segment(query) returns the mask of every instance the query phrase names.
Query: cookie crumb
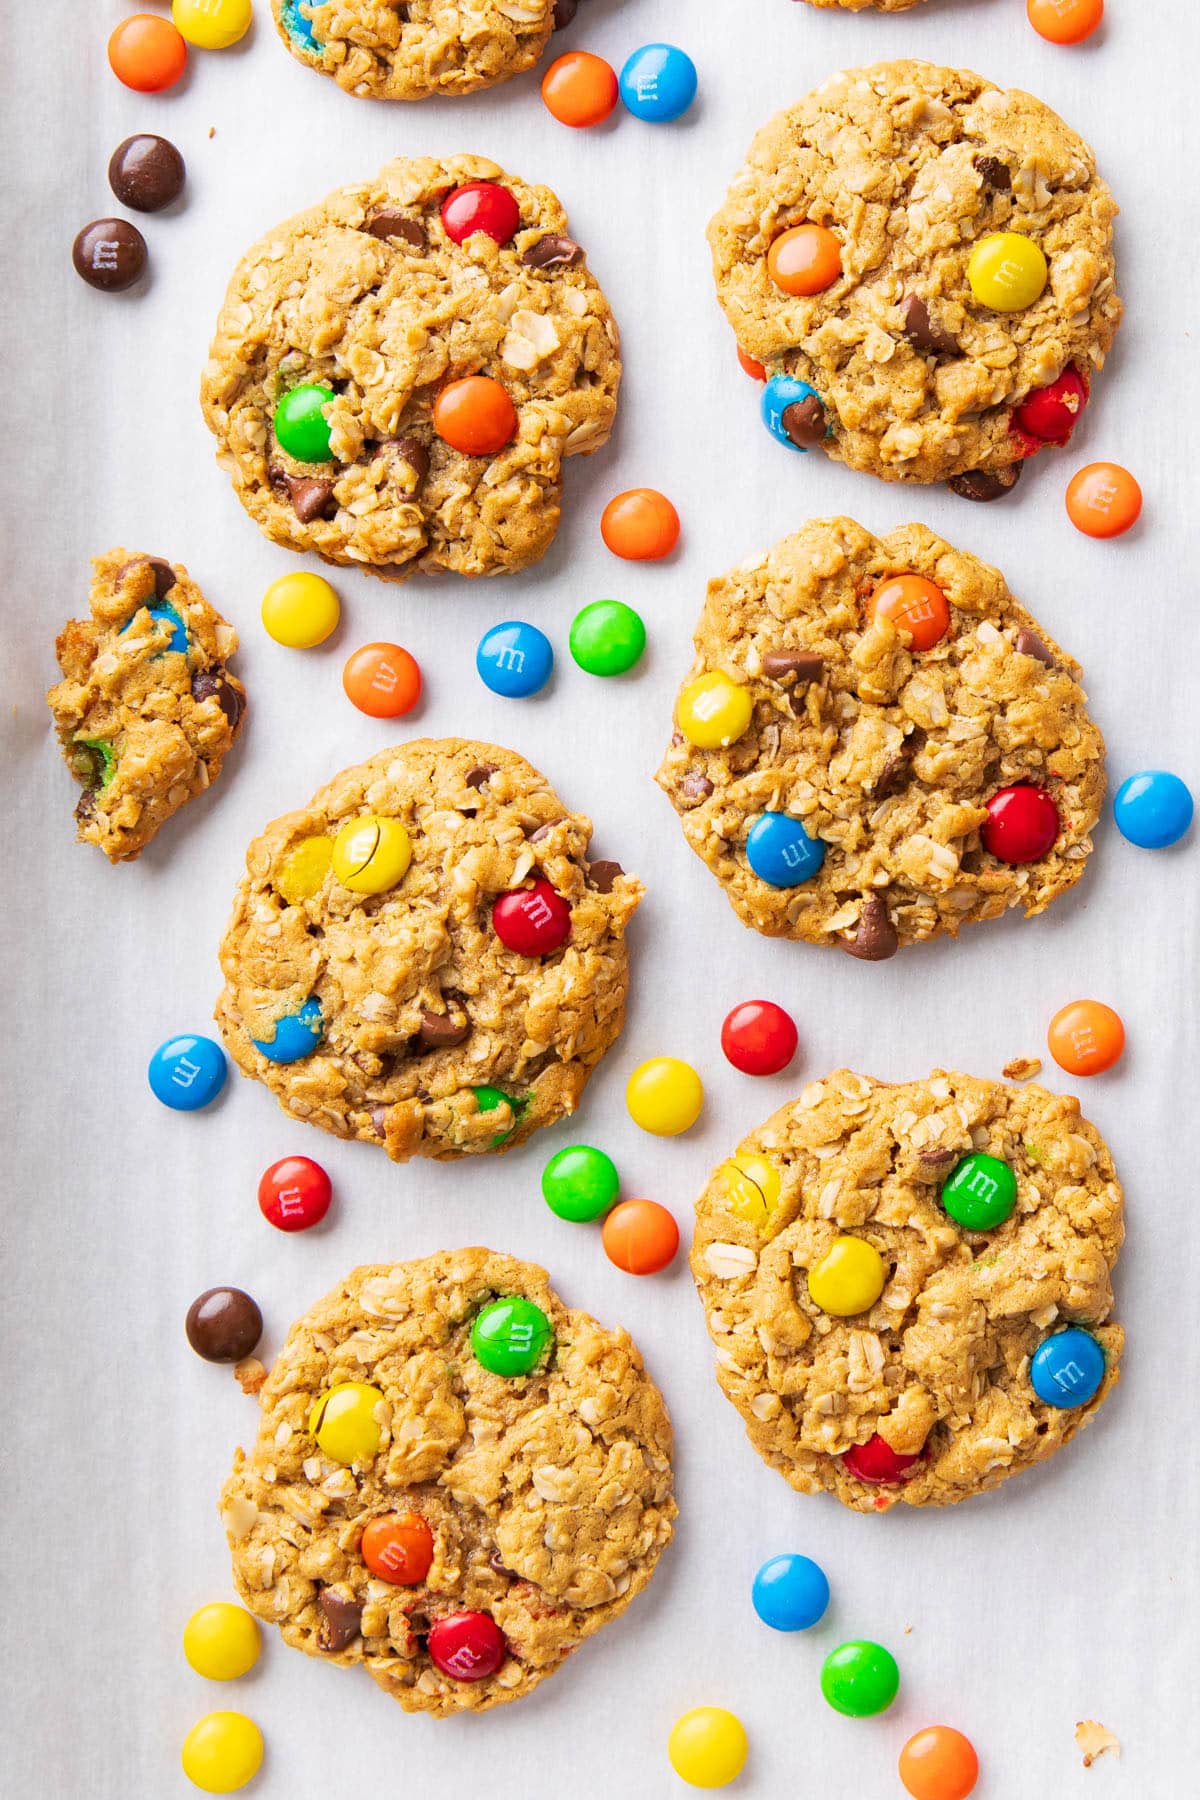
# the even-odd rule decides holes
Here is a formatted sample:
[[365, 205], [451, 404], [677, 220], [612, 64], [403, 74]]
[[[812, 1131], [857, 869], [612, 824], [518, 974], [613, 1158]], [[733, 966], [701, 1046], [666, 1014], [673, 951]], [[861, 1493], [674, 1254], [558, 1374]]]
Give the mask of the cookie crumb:
[[1024, 1081], [1032, 1079], [1041, 1072], [1043, 1065], [1041, 1059], [1036, 1057], [1018, 1057], [1009, 1061], [1004, 1067], [1002, 1073], [1005, 1079], [1016, 1081]]
[[266, 1381], [267, 1371], [262, 1362], [256, 1356], [248, 1356], [235, 1364], [233, 1372], [244, 1393], [251, 1396], [257, 1394]]
[[215, 137], [216, 131], [216, 126], [210, 126], [208, 130], [208, 137], [210, 140]]
[[1083, 1766], [1088, 1767], [1101, 1755], [1110, 1750], [1119, 1758], [1121, 1751], [1120, 1740], [1100, 1722], [1089, 1719], [1077, 1722], [1074, 1733], [1076, 1742], [1083, 1755]]

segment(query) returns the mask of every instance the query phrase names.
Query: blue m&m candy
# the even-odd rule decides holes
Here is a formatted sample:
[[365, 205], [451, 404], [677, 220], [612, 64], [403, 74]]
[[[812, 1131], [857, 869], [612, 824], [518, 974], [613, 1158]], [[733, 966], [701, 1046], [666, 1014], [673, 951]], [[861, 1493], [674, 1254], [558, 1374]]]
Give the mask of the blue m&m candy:
[[620, 73], [619, 86], [622, 103], [634, 116], [648, 122], [670, 122], [682, 115], [692, 104], [697, 90], [697, 71], [692, 59], [677, 47], [662, 42], [639, 47], [626, 61]]
[[166, 1040], [154, 1053], [148, 1067], [149, 1085], [156, 1098], [172, 1110], [191, 1111], [205, 1107], [217, 1097], [225, 1083], [227, 1072], [226, 1058], [220, 1046], [209, 1037], [187, 1035]]
[[554, 658], [551, 642], [539, 629], [523, 621], [507, 621], [493, 627], [482, 638], [476, 651], [476, 668], [483, 682], [491, 691], [505, 697], [524, 698], [538, 693], [545, 685], [551, 674]]
[[[805, 382], [786, 374], [779, 374], [771, 377], [765, 384], [760, 403], [762, 420], [770, 434], [780, 443], [792, 450], [803, 453], [820, 442], [826, 434], [822, 404], [814, 389]], [[806, 408], [805, 401], [815, 403]]]
[[1176, 774], [1161, 770], [1146, 770], [1129, 777], [1118, 789], [1114, 802], [1114, 818], [1120, 832], [1127, 840], [1140, 847], [1157, 849], [1174, 845], [1187, 831], [1193, 818], [1194, 806], [1192, 795], [1186, 784]]
[[786, 813], [768, 811], [759, 816], [751, 828], [746, 842], [746, 854], [751, 868], [758, 877], [772, 886], [784, 888], [799, 885], [817, 874], [825, 860], [826, 846], [819, 838], [810, 837], [800, 822]]
[[755, 1577], [752, 1592], [753, 1606], [759, 1618], [774, 1630], [789, 1632], [808, 1629], [819, 1621], [827, 1611], [830, 1595], [829, 1584], [824, 1572], [814, 1561], [800, 1554], [782, 1554], [762, 1564]]
[[270, 1061], [277, 1064], [288, 1064], [298, 1061], [311, 1054], [320, 1042], [323, 1035], [323, 1015], [319, 1000], [312, 995], [296, 1012], [280, 1017], [272, 1040], [252, 1040], [256, 1049]]
[[1095, 1337], [1081, 1328], [1071, 1327], [1046, 1337], [1034, 1354], [1030, 1366], [1030, 1378], [1037, 1397], [1047, 1404], [1064, 1409], [1085, 1405], [1095, 1396], [1104, 1378], [1106, 1364], [1103, 1349]]
[[[169, 603], [165, 602], [145, 608], [153, 620], [168, 623], [171, 627], [171, 636], [164, 650], [156, 654], [160, 655], [172, 651], [186, 655], [188, 650], [188, 636], [183, 620], [175, 607]], [[134, 616], [121, 629], [119, 635], [123, 635], [131, 629], [137, 616], [136, 612]]]
[[[281, 11], [282, 22], [293, 42], [297, 47], [318, 53], [322, 48], [321, 43], [316, 39], [311, 21], [299, 9], [298, 0], [283, 0]], [[309, 4], [317, 4], [319, 0], [309, 0]]]

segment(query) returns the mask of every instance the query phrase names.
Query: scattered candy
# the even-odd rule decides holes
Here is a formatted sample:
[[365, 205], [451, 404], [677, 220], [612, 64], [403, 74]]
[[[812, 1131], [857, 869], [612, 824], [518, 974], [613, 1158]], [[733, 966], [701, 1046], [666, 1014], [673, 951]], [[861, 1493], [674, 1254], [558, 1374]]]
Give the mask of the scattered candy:
[[560, 948], [571, 932], [571, 908], [546, 879], [539, 879], [529, 888], [512, 890], [497, 898], [492, 911], [492, 924], [497, 936], [507, 949], [526, 956], [545, 956]]
[[456, 187], [446, 197], [440, 210], [443, 228], [454, 243], [461, 245], [477, 232], [483, 232], [501, 246], [512, 238], [521, 223], [518, 203], [510, 190], [496, 183], [484, 181], [476, 181]]
[[422, 678], [419, 665], [409, 652], [399, 645], [384, 640], [364, 645], [347, 660], [342, 675], [344, 691], [358, 710], [374, 718], [395, 718], [404, 716], [417, 705], [422, 693]]
[[759, 1228], [766, 1225], [779, 1203], [782, 1187], [782, 1179], [778, 1166], [762, 1154], [744, 1152], [720, 1165], [720, 1174], [731, 1209], [739, 1217]]
[[670, 122], [681, 116], [692, 105], [697, 89], [698, 79], [695, 64], [680, 48], [664, 43], [652, 43], [639, 48], [626, 61], [620, 73], [620, 94], [627, 111], [645, 122]]
[[216, 1287], [205, 1291], [193, 1301], [186, 1314], [185, 1331], [190, 1347], [204, 1360], [216, 1363], [236, 1363], [253, 1353], [262, 1335], [262, 1314], [257, 1304], [249, 1294], [238, 1288]]
[[535, 1303], [521, 1296], [509, 1296], [492, 1301], [476, 1314], [470, 1333], [471, 1349], [480, 1365], [492, 1373], [507, 1377], [518, 1377], [532, 1373], [544, 1360], [553, 1346], [554, 1332], [550, 1319]]
[[507, 389], [498, 381], [482, 375], [473, 375], [449, 383], [439, 391], [434, 403], [432, 417], [434, 429], [444, 441], [465, 456], [494, 456], [511, 441], [518, 429], [517, 412]]
[[269, 1040], [252, 1039], [255, 1048], [270, 1061], [277, 1064], [290, 1064], [312, 1054], [320, 1042], [324, 1032], [323, 1015], [319, 1000], [311, 995], [296, 1012], [283, 1015], [277, 1022], [273, 1037]]
[[710, 749], [727, 747], [739, 739], [749, 727], [753, 711], [753, 697], [748, 687], [738, 684], [721, 671], [709, 671], [689, 683], [681, 692], [677, 706], [677, 723], [686, 739], [698, 748]]
[[1010, 1217], [1016, 1204], [1017, 1186], [1015, 1174], [1006, 1162], [985, 1153], [978, 1152], [967, 1155], [955, 1167], [941, 1189], [941, 1201], [948, 1215], [965, 1230], [982, 1231], [994, 1229]]
[[922, 1460], [922, 1452], [903, 1454], [895, 1452], [877, 1432], [863, 1444], [852, 1446], [842, 1457], [843, 1467], [855, 1478], [866, 1483], [892, 1485], [904, 1482], [915, 1465]]
[[807, 383], [788, 375], [772, 375], [766, 382], [760, 402], [761, 417], [770, 434], [787, 448], [802, 453], [819, 444], [826, 435], [824, 412], [819, 396]]
[[814, 1304], [827, 1314], [838, 1317], [848, 1317], [868, 1311], [878, 1299], [886, 1283], [887, 1269], [878, 1251], [864, 1240], [844, 1234], [837, 1238], [829, 1250], [809, 1271], [807, 1279], [808, 1293]]
[[829, 1604], [830, 1592], [827, 1576], [817, 1563], [800, 1554], [785, 1554], [774, 1557], [762, 1565], [754, 1578], [752, 1600], [755, 1612], [762, 1621], [775, 1630], [787, 1632], [809, 1629], [823, 1617]]
[[221, 1602], [204, 1605], [191, 1615], [184, 1629], [183, 1646], [186, 1660], [195, 1672], [208, 1679], [222, 1681], [236, 1679], [247, 1673], [257, 1662], [260, 1652], [260, 1636], [257, 1621], [245, 1608], [231, 1603]]
[[1098, 1341], [1087, 1331], [1073, 1326], [1046, 1337], [1033, 1356], [1030, 1365], [1030, 1378], [1037, 1398], [1062, 1410], [1085, 1405], [1093, 1398], [1103, 1382], [1106, 1367], [1104, 1352]]
[[1128, 777], [1120, 786], [1114, 799], [1114, 819], [1120, 834], [1138, 847], [1157, 849], [1171, 846], [1183, 837], [1191, 825], [1194, 809], [1191, 792], [1181, 778], [1171, 772], [1160, 770], [1145, 770]]
[[631, 1199], [619, 1203], [608, 1214], [601, 1229], [604, 1252], [615, 1266], [632, 1275], [644, 1275], [659, 1272], [673, 1260], [679, 1245], [679, 1230], [673, 1215], [658, 1203], [647, 1199]]
[[310, 1411], [308, 1429], [320, 1449], [332, 1460], [344, 1465], [365, 1464], [371, 1461], [379, 1449], [382, 1434], [376, 1411], [384, 1402], [383, 1392], [372, 1384], [351, 1381], [338, 1383], [319, 1396]]
[[187, 42], [198, 48], [216, 50], [229, 47], [246, 35], [252, 20], [252, 0], [172, 0], [171, 14], [175, 26]]
[[263, 1216], [277, 1229], [287, 1232], [307, 1230], [320, 1222], [328, 1211], [333, 1196], [329, 1175], [318, 1163], [304, 1156], [288, 1156], [274, 1163], [264, 1171], [258, 1186], [258, 1204]]
[[628, 1079], [625, 1096], [627, 1108], [635, 1123], [647, 1132], [661, 1136], [675, 1136], [687, 1131], [696, 1121], [703, 1107], [704, 1091], [699, 1075], [691, 1065], [675, 1057], [659, 1056], [640, 1063]]
[[1016, 410], [1015, 421], [1020, 430], [1041, 441], [1058, 444], [1066, 443], [1087, 404], [1088, 389], [1075, 367], [1068, 366], [1055, 382], [1033, 392]]
[[364, 815], [348, 821], [339, 831], [333, 843], [331, 866], [335, 878], [352, 892], [374, 895], [388, 891], [402, 879], [411, 862], [412, 848], [408, 831], [398, 819], [382, 815]]
[[473, 1611], [464, 1611], [437, 1619], [430, 1628], [427, 1641], [429, 1655], [437, 1668], [454, 1679], [465, 1681], [481, 1680], [495, 1673], [501, 1666], [507, 1653], [507, 1646], [502, 1631], [489, 1614]]
[[108, 39], [108, 59], [113, 72], [124, 85], [138, 92], [157, 92], [171, 87], [183, 74], [187, 61], [187, 48], [182, 36], [170, 21], [152, 14], [136, 14], [119, 23]]
[[810, 296], [828, 289], [842, 274], [841, 243], [832, 231], [818, 223], [804, 222], [786, 230], [774, 239], [768, 251], [767, 266], [771, 279], [783, 292], [793, 296]]
[[193, 1726], [184, 1741], [181, 1760], [184, 1773], [193, 1784], [204, 1792], [222, 1794], [241, 1790], [257, 1773], [263, 1760], [264, 1746], [260, 1728], [248, 1716], [234, 1711], [218, 1711], [206, 1715]]
[[911, 650], [923, 652], [932, 649], [947, 633], [950, 627], [950, 609], [944, 593], [932, 581], [915, 574], [908, 573], [892, 577], [880, 583], [873, 593], [869, 610], [872, 618], [886, 618], [899, 630], [909, 634]]
[[1125, 1031], [1121, 1018], [1111, 1007], [1093, 1000], [1079, 1000], [1062, 1008], [1052, 1017], [1047, 1034], [1047, 1043], [1054, 1061], [1068, 1073], [1079, 1076], [1095, 1075], [1112, 1067], [1122, 1055], [1125, 1043]]
[[825, 861], [826, 848], [822, 839], [810, 837], [799, 821], [784, 813], [769, 811], [759, 816], [751, 828], [746, 843], [747, 858], [753, 872], [769, 885], [784, 888], [801, 884], [817, 874]]
[[593, 127], [609, 117], [617, 104], [619, 92], [616, 71], [603, 58], [585, 52], [575, 51], [559, 57], [548, 68], [541, 84], [542, 100], [552, 116], [561, 123], [574, 128]]
[[113, 152], [108, 165], [108, 180], [114, 194], [123, 205], [142, 212], [156, 212], [171, 204], [183, 189], [186, 174], [184, 160], [177, 148], [167, 139], [153, 134], [137, 134], [124, 140]]
[[224, 1053], [218, 1044], [208, 1037], [186, 1035], [167, 1040], [154, 1052], [148, 1067], [149, 1084], [156, 1098], [171, 1109], [181, 1111], [199, 1110], [212, 1102], [220, 1093], [226, 1081], [227, 1065]]
[[676, 1721], [669, 1736], [668, 1753], [672, 1768], [681, 1778], [692, 1786], [711, 1789], [725, 1786], [734, 1781], [743, 1769], [748, 1753], [748, 1741], [744, 1727], [736, 1716], [723, 1708], [707, 1706], [691, 1709]]
[[381, 1579], [397, 1585], [417, 1585], [424, 1581], [432, 1564], [434, 1549], [433, 1535], [427, 1521], [413, 1510], [402, 1514], [394, 1513], [371, 1519], [364, 1530], [361, 1542], [363, 1560], [370, 1572]]
[[333, 840], [327, 836], [314, 836], [302, 840], [286, 857], [275, 880], [277, 890], [289, 905], [294, 905], [314, 896], [321, 888], [331, 867]]
[[302, 463], [317, 464], [330, 460], [331, 427], [323, 409], [335, 398], [333, 389], [326, 384], [303, 383], [285, 392], [278, 400], [273, 414], [273, 426], [277, 442], [287, 454]]
[[646, 634], [644, 622], [636, 611], [618, 600], [606, 599], [589, 604], [577, 614], [570, 627], [569, 646], [573, 659], [585, 672], [602, 677], [624, 674], [638, 662], [645, 648]]
[[616, 495], [605, 507], [599, 524], [603, 541], [612, 553], [626, 560], [661, 560], [674, 549], [680, 534], [679, 516], [672, 502], [659, 491], [647, 488], [636, 488]]
[[899, 1688], [899, 1670], [894, 1658], [883, 1646], [868, 1640], [850, 1640], [837, 1647], [825, 1658], [820, 1677], [822, 1693], [829, 1705], [844, 1715], [852, 1717], [869, 1717], [885, 1711], [895, 1699]]
[[1085, 466], [1073, 476], [1066, 489], [1066, 509], [1070, 521], [1084, 534], [1101, 540], [1123, 535], [1135, 524], [1142, 510], [1143, 498], [1140, 487], [1133, 475], [1122, 466], [1109, 462], [1098, 462]]
[[728, 1061], [741, 1072], [751, 1075], [762, 1076], [779, 1073], [788, 1066], [795, 1054], [798, 1044], [798, 1031], [790, 1015], [781, 1007], [769, 1001], [751, 1000], [734, 1007], [725, 1018], [721, 1032], [721, 1047]]
[[589, 1145], [573, 1145], [560, 1150], [546, 1164], [540, 1181], [543, 1197], [553, 1213], [560, 1218], [573, 1222], [591, 1222], [607, 1212], [616, 1200], [619, 1190], [618, 1170], [606, 1153]]
[[917, 1800], [965, 1800], [975, 1789], [979, 1771], [978, 1757], [972, 1744], [963, 1734], [951, 1727], [938, 1725], [926, 1728], [909, 1739], [902, 1748], [898, 1764], [900, 1778], [907, 1792]]
[[1027, 0], [1027, 16], [1035, 31], [1047, 41], [1062, 45], [1072, 45], [1083, 41], [1095, 32], [1102, 20], [1104, 11], [1104, 0]]
[[977, 243], [969, 258], [967, 273], [970, 286], [977, 301], [992, 310], [1006, 312], [1022, 310], [1036, 302], [1044, 290], [1048, 277], [1048, 266], [1040, 246], [1033, 240], [1021, 234], [1012, 231], [990, 234]]
[[78, 233], [72, 246], [72, 259], [75, 270], [87, 284], [101, 291], [122, 291], [134, 285], [144, 273], [148, 254], [145, 239], [134, 225], [119, 218], [103, 218], [91, 222]]
[[483, 682], [491, 691], [505, 697], [525, 698], [538, 693], [549, 679], [553, 666], [553, 650], [549, 639], [536, 627], [523, 621], [506, 621], [491, 628], [480, 641], [476, 654], [476, 668]]
[[767, 375], [765, 367], [762, 363], [748, 354], [739, 346], [735, 347], [739, 365], [746, 374], [756, 381], [765, 382]]
[[1059, 834], [1060, 822], [1055, 802], [1044, 789], [1028, 785], [1018, 785], [1000, 790], [985, 803], [988, 819], [981, 832], [983, 847], [989, 853], [1008, 864], [1023, 864], [1037, 860], [1051, 849]]
[[261, 611], [262, 623], [269, 636], [278, 643], [287, 647], [305, 649], [314, 647], [325, 641], [337, 627], [340, 617], [340, 603], [334, 589], [323, 577], [306, 571], [294, 571], [275, 580], [265, 591]]

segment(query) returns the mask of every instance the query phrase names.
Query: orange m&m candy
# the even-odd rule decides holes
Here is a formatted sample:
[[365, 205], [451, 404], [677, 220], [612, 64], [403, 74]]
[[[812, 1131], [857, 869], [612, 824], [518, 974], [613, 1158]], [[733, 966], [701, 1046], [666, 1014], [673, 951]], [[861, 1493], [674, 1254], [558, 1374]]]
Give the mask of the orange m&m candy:
[[944, 594], [931, 580], [908, 573], [886, 579], [875, 589], [870, 605], [870, 616], [888, 618], [895, 627], [908, 633], [913, 651], [926, 651], [935, 646], [947, 633], [950, 623], [949, 607]]
[[1047, 1043], [1054, 1060], [1068, 1073], [1079, 1076], [1095, 1075], [1113, 1066], [1122, 1055], [1125, 1042], [1125, 1030], [1120, 1016], [1110, 1007], [1095, 1000], [1081, 1000], [1070, 1003], [1055, 1014], [1048, 1028]]
[[451, 382], [439, 392], [433, 406], [433, 425], [439, 436], [453, 448], [466, 455], [483, 456], [496, 454], [510, 442], [517, 430], [517, 414], [511, 398], [504, 386], [492, 378], [476, 375]]
[[108, 39], [108, 57], [112, 70], [123, 84], [138, 92], [156, 92], [169, 88], [183, 75], [187, 61], [187, 46], [182, 36], [171, 20], [151, 14], [136, 14], [119, 23]]
[[602, 1229], [602, 1240], [605, 1253], [618, 1268], [635, 1275], [654, 1273], [666, 1267], [674, 1257], [679, 1247], [679, 1231], [675, 1219], [667, 1209], [649, 1199], [632, 1199], [621, 1202], [608, 1213]]
[[593, 54], [577, 51], [561, 55], [549, 67], [542, 81], [541, 90], [544, 103], [554, 118], [572, 128], [584, 128], [598, 124], [610, 116], [617, 103], [619, 92], [617, 73], [607, 61]]
[[753, 379], [760, 381], [766, 381], [766, 370], [763, 364], [749, 355], [738, 345], [737, 350], [737, 358], [740, 366], [745, 373]]
[[1079, 531], [1092, 537], [1104, 539], [1121, 535], [1132, 527], [1140, 515], [1143, 497], [1139, 484], [1129, 471], [1114, 463], [1098, 462], [1084, 466], [1072, 478], [1066, 490], [1066, 509], [1069, 518]]
[[616, 495], [605, 508], [599, 525], [605, 545], [616, 555], [628, 560], [658, 560], [668, 555], [677, 543], [680, 530], [679, 514], [668, 498], [658, 491], [647, 488], [638, 488]]
[[1103, 18], [1104, 0], [1027, 0], [1027, 16], [1035, 31], [1046, 40], [1058, 44], [1070, 45], [1083, 41], [1097, 29]]
[[349, 699], [362, 712], [375, 718], [395, 718], [407, 714], [418, 702], [423, 687], [420, 666], [407, 650], [396, 644], [382, 641], [364, 645], [347, 660], [343, 670], [343, 687]]
[[914, 1800], [965, 1800], [975, 1789], [979, 1771], [978, 1757], [972, 1744], [962, 1733], [948, 1726], [933, 1726], [916, 1733], [903, 1747], [899, 1756], [898, 1770], [902, 1783]]
[[417, 1513], [409, 1511], [402, 1514], [393, 1513], [374, 1518], [366, 1525], [361, 1542], [363, 1559], [370, 1572], [383, 1580], [399, 1585], [415, 1585], [424, 1581], [433, 1560], [433, 1537], [428, 1523]]
[[842, 271], [840, 242], [832, 231], [816, 223], [806, 222], [784, 231], [772, 242], [767, 255], [768, 271], [773, 282], [786, 293], [797, 296], [813, 295], [826, 289], [837, 280]]

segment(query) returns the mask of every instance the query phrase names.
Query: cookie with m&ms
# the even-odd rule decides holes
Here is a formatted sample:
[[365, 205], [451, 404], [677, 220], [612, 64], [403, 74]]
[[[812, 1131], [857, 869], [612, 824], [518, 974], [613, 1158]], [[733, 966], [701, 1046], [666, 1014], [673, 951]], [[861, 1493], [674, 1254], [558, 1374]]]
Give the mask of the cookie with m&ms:
[[629, 1335], [561, 1304], [542, 1269], [484, 1248], [356, 1269], [294, 1324], [261, 1391], [258, 1436], [248, 1453], [238, 1450], [220, 1502], [243, 1604], [296, 1648], [330, 1663], [362, 1667], [405, 1709], [442, 1717], [522, 1699], [587, 1637], [619, 1617], [650, 1580], [673, 1531], [672, 1434], [666, 1407]]
[[808, 0], [808, 3], [818, 7], [829, 8], [837, 7], [846, 10], [860, 11], [870, 9], [887, 12], [896, 12], [908, 9], [921, 2], [919, 0]]
[[559, 527], [563, 460], [600, 449], [613, 425], [621, 370], [616, 323], [555, 195], [476, 157], [393, 159], [376, 178], [343, 188], [275, 229], [248, 252], [232, 275], [200, 386], [204, 415], [240, 502], [268, 537], [290, 548], [399, 581], [420, 570], [476, 576], [518, 570], [542, 557]]
[[1072, 1097], [936, 1070], [927, 1079], [887, 1084], [843, 1069], [805, 1087], [717, 1166], [698, 1202], [691, 1264], [717, 1353], [717, 1381], [742, 1415], [752, 1444], [801, 1493], [829, 1492], [855, 1511], [885, 1511], [895, 1504], [946, 1505], [985, 1491], [1054, 1454], [1090, 1421], [1118, 1379], [1124, 1332], [1113, 1320], [1111, 1275], [1123, 1241], [1123, 1194], [1108, 1148]]
[[78, 840], [97, 844], [113, 863], [135, 859], [174, 812], [213, 784], [243, 723], [246, 689], [226, 666], [238, 647], [238, 633], [205, 598], [185, 568], [158, 557], [117, 548], [93, 559], [89, 618], [68, 620], [55, 645], [62, 678], [47, 695], [65, 761], [80, 788], [75, 810]]
[[540, 773], [512, 750], [460, 739], [417, 739], [384, 751], [334, 777], [307, 805], [274, 821], [251, 845], [220, 955], [226, 984], [215, 1011], [229, 1052], [244, 1074], [264, 1082], [289, 1114], [337, 1135], [381, 1145], [398, 1162], [415, 1155], [444, 1159], [508, 1148], [574, 1111], [592, 1070], [622, 1030], [627, 986], [626, 928], [643, 895], [641, 881], [590, 853], [591, 821], [566, 808]]
[[846, 517], [815, 521], [710, 584], [694, 639], [695, 657], [676, 698], [674, 733], [656, 777], [678, 812], [688, 842], [716, 876], [742, 923], [768, 935], [839, 947], [864, 961], [883, 961], [901, 948], [1022, 907], [1028, 917], [1040, 912], [1082, 875], [1105, 791], [1103, 738], [1089, 716], [1079, 666], [1010, 592], [1000, 573], [916, 523], [877, 537]]
[[784, 452], [822, 451], [851, 467], [890, 481], [947, 482], [966, 498], [988, 501], [1012, 488], [1025, 460], [1048, 446], [1067, 443], [1113, 342], [1123, 309], [1115, 288], [1112, 228], [1117, 209], [1088, 145], [1044, 104], [1019, 90], [1003, 90], [971, 73], [904, 59], [841, 72], [761, 129], [708, 232], [718, 297], [743, 355], [763, 370], [762, 423]]

